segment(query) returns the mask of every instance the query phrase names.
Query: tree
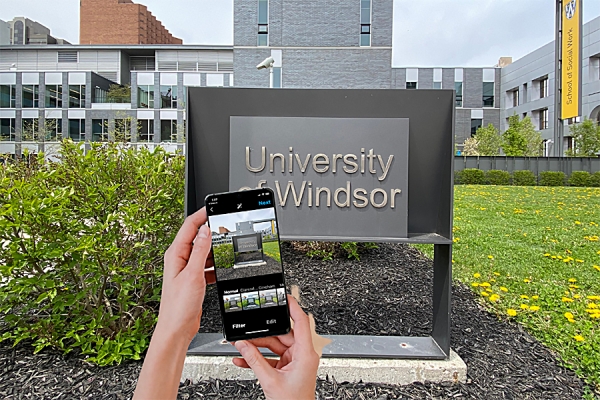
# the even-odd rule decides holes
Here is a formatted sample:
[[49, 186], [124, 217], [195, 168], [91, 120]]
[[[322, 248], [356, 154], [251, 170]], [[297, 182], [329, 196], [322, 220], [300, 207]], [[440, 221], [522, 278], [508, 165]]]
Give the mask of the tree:
[[131, 89], [130, 85], [123, 85], [111, 84], [107, 93], [107, 98], [108, 102], [113, 103], [127, 103], [131, 102]]
[[463, 155], [468, 156], [479, 156], [480, 154], [478, 150], [478, 146], [479, 144], [478, 140], [474, 137], [468, 137], [463, 144]]
[[583, 122], [571, 126], [570, 131], [575, 144], [572, 149], [566, 150], [566, 155], [572, 157], [594, 157], [600, 150], [600, 126], [595, 121], [585, 118]]
[[477, 141], [477, 151], [479, 155], [486, 156], [496, 156], [500, 154], [500, 150], [502, 145], [502, 137], [498, 134], [498, 130], [493, 124], [489, 124], [485, 127], [480, 127], [478, 128], [474, 137]]
[[502, 136], [504, 153], [508, 156], [525, 156], [530, 157], [542, 155], [543, 144], [541, 134], [537, 131], [535, 129], [529, 117], [526, 117], [520, 120], [518, 115], [509, 116], [509, 127]]

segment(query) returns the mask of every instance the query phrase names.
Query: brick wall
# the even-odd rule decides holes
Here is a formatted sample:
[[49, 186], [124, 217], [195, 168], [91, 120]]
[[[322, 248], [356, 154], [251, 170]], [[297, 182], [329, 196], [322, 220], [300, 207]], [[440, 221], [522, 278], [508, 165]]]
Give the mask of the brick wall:
[[172, 36], [169, 32], [144, 5], [134, 3], [129, 0], [80, 0], [80, 44], [181, 44], [182, 40]]

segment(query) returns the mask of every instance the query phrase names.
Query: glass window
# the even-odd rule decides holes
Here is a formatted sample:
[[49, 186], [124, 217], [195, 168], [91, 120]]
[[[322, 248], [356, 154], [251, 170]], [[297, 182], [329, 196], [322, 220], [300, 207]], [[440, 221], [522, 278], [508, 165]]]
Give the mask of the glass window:
[[15, 85], [0, 85], [0, 108], [16, 108], [16, 89]]
[[46, 85], [46, 91], [45, 108], [62, 108], [62, 85]]
[[114, 133], [116, 141], [131, 141], [131, 130], [132, 122], [130, 117], [126, 119], [115, 119], [115, 129]]
[[441, 89], [442, 87], [442, 82], [434, 81], [433, 84], [433, 88], [436, 89]]
[[141, 142], [154, 142], [154, 120], [139, 120], [139, 124], [138, 141]]
[[92, 142], [104, 142], [108, 141], [108, 119], [92, 119]]
[[494, 107], [494, 82], [483, 82], [483, 96], [482, 100], [483, 104], [483, 107]]
[[85, 108], [85, 85], [69, 85], [69, 108]]
[[62, 140], [62, 119], [45, 119], [45, 141], [57, 141]]
[[69, 119], [69, 137], [74, 141], [85, 141], [85, 119]]
[[519, 105], [519, 90], [517, 89], [512, 91], [512, 106], [515, 107]]
[[39, 119], [35, 118], [22, 118], [22, 134], [21, 141], [33, 141], [37, 140], [37, 135], [39, 128]]
[[0, 141], [15, 141], [15, 118], [2, 118], [0, 121]]
[[138, 108], [154, 108], [154, 85], [142, 85], [138, 87]]
[[548, 109], [541, 109], [539, 113], [539, 129], [541, 130], [548, 129]]
[[361, 26], [360, 35], [360, 46], [371, 46], [371, 34], [370, 30], [371, 26], [371, 0], [360, 0], [360, 22]]
[[172, 108], [177, 109], [177, 105], [178, 93], [177, 86], [170, 86], [160, 85], [161, 103], [161, 108]]
[[455, 82], [456, 102], [456, 107], [462, 107], [463, 101], [462, 103], [463, 89], [463, 83], [461, 82]]
[[525, 83], [523, 86], [523, 95], [521, 101], [522, 103], [526, 103], [527, 101], [528, 89], [528, 85]]
[[282, 68], [280, 67], [275, 67], [273, 68], [272, 81], [273, 79], [271, 88], [281, 88], [282, 86]]
[[257, 46], [268, 46], [268, 34], [269, 8], [269, 4], [268, 0], [258, 0], [258, 31]]
[[406, 89], [417, 89], [417, 82], [406, 82]]
[[39, 85], [22, 85], [22, 108], [39, 108]]
[[177, 120], [161, 120], [161, 142], [177, 142]]
[[540, 98], [543, 98], [548, 97], [548, 78], [544, 78], [539, 81], [540, 87]]
[[481, 127], [482, 125], [482, 119], [471, 119], [471, 136], [473, 136], [477, 133], [477, 129]]

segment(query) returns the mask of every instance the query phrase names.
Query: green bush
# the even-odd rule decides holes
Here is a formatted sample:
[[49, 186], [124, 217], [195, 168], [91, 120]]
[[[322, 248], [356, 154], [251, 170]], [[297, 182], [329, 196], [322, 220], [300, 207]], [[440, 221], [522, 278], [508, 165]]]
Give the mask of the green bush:
[[600, 171], [599, 171], [592, 174], [591, 173], [590, 180], [590, 186], [595, 187], [600, 187]]
[[512, 184], [516, 186], [536, 186], [536, 178], [532, 171], [528, 170], [515, 170], [512, 175]]
[[477, 185], [481, 185], [486, 184], [486, 180], [484, 171], [477, 169], [466, 169], [461, 171], [460, 180], [461, 184]]
[[454, 184], [457, 185], [462, 183], [461, 180], [461, 172], [463, 171], [454, 171]]
[[234, 264], [234, 253], [233, 244], [229, 243], [224, 243], [226, 244], [221, 244], [213, 246], [213, 253], [215, 265], [219, 268], [231, 268]]
[[490, 170], [486, 172], [486, 177], [488, 184], [493, 185], [510, 185], [510, 175], [507, 171], [497, 170]]
[[184, 175], [184, 157], [170, 155], [160, 148], [153, 151], [143, 148], [138, 150], [113, 143], [93, 144], [86, 153], [80, 145], [66, 140], [61, 146], [58, 162], [46, 161], [42, 155], [30, 158], [31, 162], [10, 162], [0, 170], [0, 263], [0, 317], [4, 322], [4, 333], [0, 339], [14, 341], [31, 340], [35, 353], [50, 345], [67, 353], [77, 348], [88, 357], [88, 361], [101, 365], [118, 363], [125, 359], [139, 359], [149, 344], [149, 338], [155, 325], [160, 297], [164, 253], [183, 221]]
[[589, 172], [585, 171], [573, 171], [567, 183], [571, 186], [582, 187], [586, 187], [590, 185], [590, 181], [591, 175]]
[[544, 171], [540, 173], [539, 186], [564, 186], [566, 176], [564, 172], [560, 171]]
[[355, 242], [319, 242], [311, 241], [309, 242], [291, 242], [293, 247], [303, 253], [312, 258], [317, 258], [325, 261], [329, 261], [336, 257], [345, 257], [360, 260], [360, 254], [373, 249], [378, 249], [379, 247], [376, 243], [370, 242], [363, 242], [359, 243]]

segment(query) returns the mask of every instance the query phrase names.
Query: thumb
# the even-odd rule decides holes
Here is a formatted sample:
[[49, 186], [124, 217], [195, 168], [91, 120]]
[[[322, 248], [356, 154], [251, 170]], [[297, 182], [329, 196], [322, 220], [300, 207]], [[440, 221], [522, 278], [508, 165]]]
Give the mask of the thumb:
[[195, 240], [193, 244], [193, 248], [189, 259], [188, 264], [191, 268], [200, 272], [204, 275], [204, 267], [209, 253], [211, 248], [211, 236], [209, 227], [206, 225], [202, 225], [199, 230]]
[[254, 372], [263, 387], [273, 380], [278, 372], [267, 362], [256, 346], [244, 340], [234, 342], [235, 346], [242, 356], [248, 365]]

